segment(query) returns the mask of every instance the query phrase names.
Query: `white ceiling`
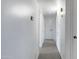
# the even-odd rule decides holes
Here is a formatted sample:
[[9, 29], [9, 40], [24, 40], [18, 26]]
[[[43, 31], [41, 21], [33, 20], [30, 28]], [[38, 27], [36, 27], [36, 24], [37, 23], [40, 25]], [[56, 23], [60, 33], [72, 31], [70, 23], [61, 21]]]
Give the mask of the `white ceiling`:
[[57, 4], [58, 6], [57, 2], [59, 1], [62, 3], [62, 7], [65, 3], [65, 0], [38, 0], [39, 3], [41, 8], [42, 8], [44, 14], [51, 14], [57, 12]]
[[56, 4], [57, 0], [38, 0], [39, 3], [41, 8], [42, 8], [44, 14], [48, 14], [55, 13], [57, 9], [57, 2]]
[[[23, 17], [32, 15], [35, 10], [35, 4], [34, 0], [2, 0], [2, 6], [4, 9], [3, 10], [5, 14], [6, 12], [6, 15], [15, 16], [21, 17], [22, 16]], [[5, 1], [5, 2], [4, 3], [4, 1]]]

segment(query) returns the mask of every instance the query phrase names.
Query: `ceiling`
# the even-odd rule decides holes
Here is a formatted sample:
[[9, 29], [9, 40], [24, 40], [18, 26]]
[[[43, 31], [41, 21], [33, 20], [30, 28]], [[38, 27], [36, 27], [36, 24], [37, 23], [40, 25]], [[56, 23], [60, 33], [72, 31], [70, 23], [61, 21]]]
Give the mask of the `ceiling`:
[[55, 13], [57, 10], [57, 0], [38, 0], [39, 3], [41, 8], [42, 8], [44, 14], [48, 14]]
[[25, 17], [29, 16], [33, 14], [35, 10], [35, 4], [34, 0], [2, 0], [2, 9], [5, 14], [5, 15], [16, 16], [21, 17]]
[[49, 19], [56, 18], [58, 9], [57, 8], [59, 2], [61, 6], [60, 8], [60, 10], [62, 6], [62, 9], [65, 4], [65, 0], [38, 0], [41, 10], [42, 9], [45, 21], [47, 19]]

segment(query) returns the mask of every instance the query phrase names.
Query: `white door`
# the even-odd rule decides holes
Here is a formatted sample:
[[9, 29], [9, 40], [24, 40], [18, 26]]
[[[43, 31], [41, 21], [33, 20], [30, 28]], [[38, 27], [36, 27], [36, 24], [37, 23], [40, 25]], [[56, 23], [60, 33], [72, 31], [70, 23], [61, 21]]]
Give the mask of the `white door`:
[[53, 29], [52, 24], [52, 20], [50, 19], [51, 20], [47, 19], [49, 20], [45, 20], [45, 38], [48, 39], [52, 39], [52, 35], [53, 31], [52, 33]]
[[73, 18], [73, 38], [72, 43], [72, 47], [73, 51], [72, 49], [73, 53], [72, 51], [73, 55], [72, 54], [73, 57], [71, 58], [76, 59], [77, 59], [77, 0], [73, 0], [73, 8], [72, 6], [73, 10], [72, 8], [73, 15], [72, 20]]
[[55, 41], [56, 37], [56, 13], [52, 14], [49, 14], [44, 16], [44, 18], [45, 24], [44, 22], [45, 30], [45, 39], [54, 39]]
[[31, 11], [35, 10], [33, 8], [34, 4], [33, 3], [32, 4], [33, 0], [18, 0], [20, 1], [16, 0], [4, 0], [0, 1], [2, 2], [2, 15], [1, 13], [2, 17], [1, 21], [2, 25], [1, 24], [2, 28], [2, 32], [1, 47], [1, 55], [2, 53], [1, 58], [4, 59], [35, 59], [36, 56], [34, 55], [36, 52], [36, 46], [35, 31], [35, 27], [33, 26], [35, 26], [34, 22], [35, 24], [34, 19], [35, 19], [34, 17], [32, 21], [31, 18], [31, 16], [35, 17], [35, 14]]

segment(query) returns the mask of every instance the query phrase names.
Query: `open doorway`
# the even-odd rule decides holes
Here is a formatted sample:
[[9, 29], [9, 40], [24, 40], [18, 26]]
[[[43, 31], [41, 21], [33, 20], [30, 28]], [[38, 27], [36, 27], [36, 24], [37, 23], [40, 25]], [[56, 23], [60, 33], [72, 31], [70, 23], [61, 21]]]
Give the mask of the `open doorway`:
[[[40, 0], [39, 3], [40, 7], [42, 11], [43, 20], [42, 18], [43, 21], [44, 22], [39, 24], [43, 24], [44, 28], [43, 27], [44, 31], [43, 29], [44, 33], [41, 34], [44, 34], [43, 41], [41, 39], [42, 43], [42, 47], [40, 49], [39, 55], [38, 59], [60, 59], [64, 58], [65, 45], [64, 41], [65, 43], [65, 18], [64, 20], [65, 16], [65, 3], [64, 5], [65, 1], [61, 1], [55, 0], [56, 1], [52, 0], [48, 1], [50, 0]], [[43, 26], [39, 27], [42, 28], [42, 27]]]
[[[77, 14], [76, 9], [77, 9], [76, 6], [76, 0], [37, 0], [41, 3], [39, 3], [41, 8], [43, 12], [44, 22], [44, 39], [42, 47], [42, 49], [40, 49], [41, 51], [39, 58], [40, 59], [46, 59], [46, 58], [50, 59], [48, 58], [53, 59], [76, 59], [76, 45], [77, 47], [76, 42], [78, 41], [73, 39], [77, 39], [76, 32], [77, 32], [76, 27], [76, 21], [77, 23], [76, 18], [77, 18], [76, 15]], [[58, 55], [53, 54], [53, 56], [51, 51], [52, 50], [52, 51], [55, 49], [52, 49], [50, 50], [50, 48], [47, 48], [51, 46], [50, 42], [51, 43], [53, 44], [54, 41], [55, 43], [56, 48], [57, 46], [57, 50], [60, 56], [60, 57], [56, 56]], [[57, 57], [59, 58], [55, 58], [53, 57]], [[51, 53], [49, 54], [46, 53]], [[50, 43], [48, 43], [49, 41]], [[54, 52], [55, 54], [55, 51]]]
[[59, 1], [61, 0], [49, 0], [51, 1], [47, 0], [38, 0], [40, 7], [42, 11], [43, 20], [42, 18], [43, 22], [43, 27], [44, 25], [43, 29], [44, 33], [41, 34], [44, 34], [43, 41], [41, 39], [42, 43], [40, 50], [38, 59], [63, 59], [65, 55], [65, 51], [64, 53], [65, 49], [65, 0]]
[[55, 13], [44, 15], [44, 22], [45, 20], [44, 24], [45, 28], [44, 27], [45, 30], [45, 34], [44, 32], [45, 38], [46, 39], [52, 39], [56, 41], [56, 19], [57, 13], [55, 11]]

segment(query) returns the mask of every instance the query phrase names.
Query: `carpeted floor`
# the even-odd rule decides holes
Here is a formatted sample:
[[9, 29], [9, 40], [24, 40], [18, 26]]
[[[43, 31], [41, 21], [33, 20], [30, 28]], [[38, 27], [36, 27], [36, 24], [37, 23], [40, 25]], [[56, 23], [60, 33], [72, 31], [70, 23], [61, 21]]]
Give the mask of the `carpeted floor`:
[[46, 39], [43, 44], [43, 46], [44, 47], [40, 48], [40, 53], [38, 59], [61, 59], [61, 57], [56, 46], [56, 44], [54, 40], [50, 39]]

